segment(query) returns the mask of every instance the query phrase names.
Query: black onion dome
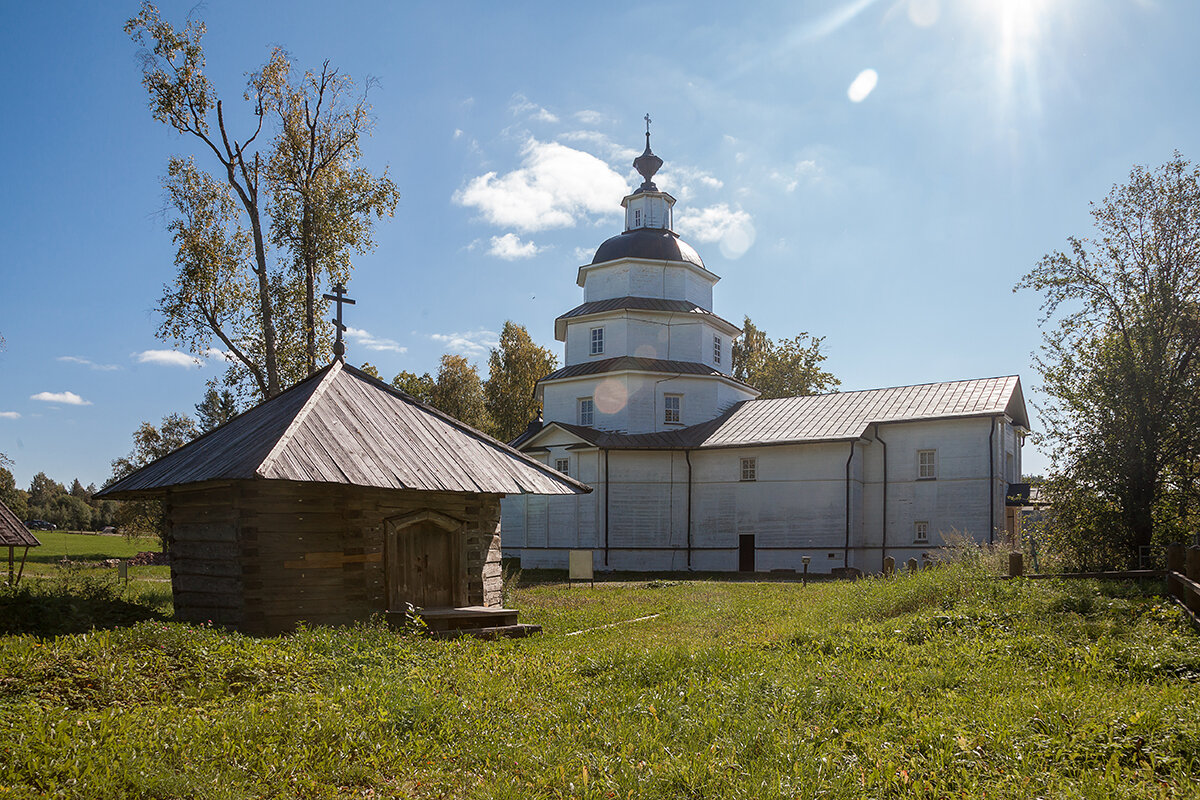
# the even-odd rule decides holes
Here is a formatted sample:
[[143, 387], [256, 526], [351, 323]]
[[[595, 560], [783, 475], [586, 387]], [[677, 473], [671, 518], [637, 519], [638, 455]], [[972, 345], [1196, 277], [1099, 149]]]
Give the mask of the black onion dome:
[[639, 228], [611, 237], [599, 246], [591, 263], [596, 264], [623, 258], [634, 258], [688, 262], [705, 269], [703, 261], [695, 249], [669, 230], [657, 229]]

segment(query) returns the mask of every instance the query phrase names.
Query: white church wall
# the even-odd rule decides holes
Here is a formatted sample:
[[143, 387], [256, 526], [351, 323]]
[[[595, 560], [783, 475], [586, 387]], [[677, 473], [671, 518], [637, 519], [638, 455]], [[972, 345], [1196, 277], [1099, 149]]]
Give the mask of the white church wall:
[[624, 260], [601, 266], [584, 268], [585, 302], [628, 296], [683, 299], [691, 301], [708, 310], [712, 309], [712, 286], [719, 279], [714, 275], [677, 262]]

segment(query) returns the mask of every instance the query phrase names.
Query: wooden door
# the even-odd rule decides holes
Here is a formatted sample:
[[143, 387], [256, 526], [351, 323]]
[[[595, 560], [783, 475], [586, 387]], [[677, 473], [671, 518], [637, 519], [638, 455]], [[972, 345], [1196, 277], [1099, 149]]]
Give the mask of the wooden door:
[[755, 571], [755, 536], [752, 534], [743, 534], [739, 536], [739, 571], [744, 572], [751, 572]]
[[407, 602], [418, 608], [450, 607], [456, 605], [459, 562], [458, 533], [429, 520], [423, 520], [400, 527], [391, 527], [388, 539], [389, 608], [394, 611], [403, 610]]

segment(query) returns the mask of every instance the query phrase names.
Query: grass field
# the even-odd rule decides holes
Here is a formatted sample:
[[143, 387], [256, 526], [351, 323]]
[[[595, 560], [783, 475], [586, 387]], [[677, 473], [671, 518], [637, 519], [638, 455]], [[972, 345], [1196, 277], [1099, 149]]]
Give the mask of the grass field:
[[[161, 543], [156, 537], [139, 537], [129, 538], [119, 535], [107, 535], [60, 531], [34, 531], [35, 535], [41, 543], [40, 547], [29, 549], [24, 575], [44, 576], [57, 574], [58, 568], [64, 558], [74, 562], [92, 563], [117, 558], [126, 559], [143, 552], [161, 550]], [[169, 568], [161, 566], [139, 566], [129, 568], [130, 579], [149, 579], [170, 580]], [[98, 570], [88, 570], [89, 574], [113, 573], [113, 568], [102, 568]], [[19, 549], [15, 555], [19, 560], [21, 553]]]
[[[29, 635], [0, 637], [0, 796], [204, 798], [298, 797], [553, 798], [1200, 797], [1200, 640], [1173, 606], [1133, 585], [1043, 581], [998, 581], [967, 567], [946, 567], [896, 579], [816, 584], [692, 582], [573, 588], [533, 585], [515, 593], [524, 621], [542, 623], [546, 633], [527, 640], [436, 642], [397, 634], [377, 625], [307, 630], [276, 639], [259, 639], [157, 619], [53, 639]], [[153, 598], [122, 598], [115, 586], [83, 582], [68, 591], [97, 604], [153, 605]], [[56, 590], [46, 581], [25, 590], [27, 603], [45, 602]], [[576, 633], [655, 614], [651, 619]]]

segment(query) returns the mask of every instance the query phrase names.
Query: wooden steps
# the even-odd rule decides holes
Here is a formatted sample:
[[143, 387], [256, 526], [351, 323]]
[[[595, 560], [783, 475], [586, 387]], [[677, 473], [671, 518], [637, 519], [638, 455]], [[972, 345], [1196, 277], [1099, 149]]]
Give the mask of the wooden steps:
[[[433, 608], [423, 609], [418, 612], [425, 624], [429, 637], [439, 639], [455, 639], [467, 634], [483, 639], [510, 638], [522, 638], [542, 631], [539, 625], [517, 623], [518, 610], [493, 607], [469, 606], [465, 607]], [[398, 612], [389, 612], [389, 617], [395, 624], [404, 625], [405, 614]]]

